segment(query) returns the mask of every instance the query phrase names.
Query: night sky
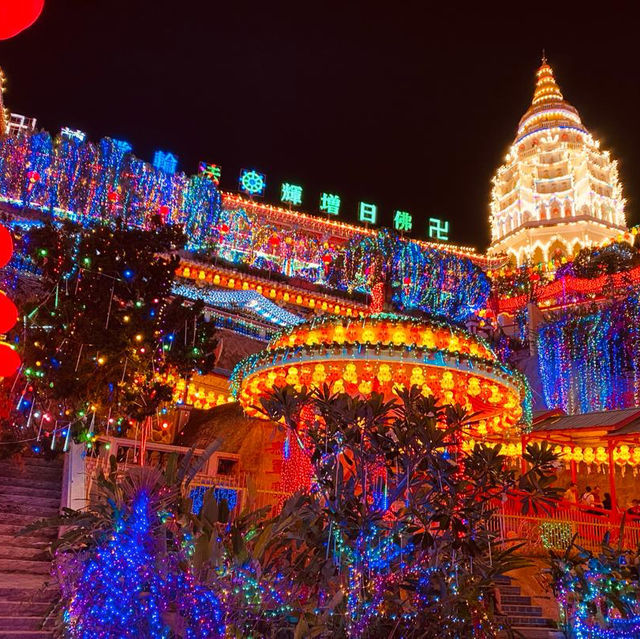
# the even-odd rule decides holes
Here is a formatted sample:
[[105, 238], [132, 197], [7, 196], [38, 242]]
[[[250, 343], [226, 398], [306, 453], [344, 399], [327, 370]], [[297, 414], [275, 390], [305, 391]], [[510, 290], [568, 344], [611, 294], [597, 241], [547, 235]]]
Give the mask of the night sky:
[[579, 109], [584, 124], [620, 162], [630, 225], [640, 221], [640, 82], [637, 20], [618, 2], [615, 9], [591, 11], [585, 5], [514, 3], [499, 9], [494, 3], [478, 3], [471, 12], [460, 3], [404, 2], [301, 2], [291, 5], [278, 2], [167, 0], [46, 0], [44, 13], [35, 25], [12, 40], [0, 42], [0, 63], [8, 79], [7, 106], [13, 111], [38, 118], [39, 124], [54, 133], [63, 125], [84, 130], [94, 142], [106, 135], [130, 141], [137, 156], [150, 160], [155, 149], [170, 150], [180, 157], [180, 169], [193, 174], [200, 159], [222, 165], [222, 188], [234, 191], [241, 167], [263, 170], [269, 180], [266, 201], [278, 203], [281, 181], [304, 185], [304, 210], [315, 213], [321, 190], [340, 194], [343, 201], [342, 219], [354, 221], [358, 200], [378, 204], [382, 223], [390, 226], [394, 209], [406, 209], [414, 214], [414, 236], [425, 237], [428, 217], [449, 219], [452, 242], [487, 247], [490, 179], [512, 141], [519, 119], [531, 101], [534, 77], [544, 47], [565, 98]]

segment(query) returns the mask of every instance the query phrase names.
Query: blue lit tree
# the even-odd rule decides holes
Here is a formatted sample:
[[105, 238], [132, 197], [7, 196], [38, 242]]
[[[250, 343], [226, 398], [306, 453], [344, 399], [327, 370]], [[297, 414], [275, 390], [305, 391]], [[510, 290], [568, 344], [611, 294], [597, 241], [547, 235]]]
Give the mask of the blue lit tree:
[[98, 495], [87, 511], [68, 511], [58, 520], [68, 526], [68, 531], [56, 544], [56, 572], [61, 589], [60, 612], [61, 631], [69, 639], [146, 638], [214, 639], [224, 636], [225, 616], [219, 597], [210, 585], [205, 585], [194, 572], [190, 559], [194, 552], [193, 531], [184, 509], [188, 502], [181, 497], [180, 485], [187, 475], [182, 471], [173, 484], [152, 468], [135, 468], [122, 477], [113, 470], [108, 477], [100, 476], [98, 482]]
[[401, 310], [416, 310], [449, 319], [455, 322], [461, 322], [483, 307], [490, 293], [490, 283], [483, 271], [472, 263], [469, 259], [433, 249], [428, 249], [412, 241], [398, 243], [393, 258], [392, 286], [394, 290], [393, 299]]

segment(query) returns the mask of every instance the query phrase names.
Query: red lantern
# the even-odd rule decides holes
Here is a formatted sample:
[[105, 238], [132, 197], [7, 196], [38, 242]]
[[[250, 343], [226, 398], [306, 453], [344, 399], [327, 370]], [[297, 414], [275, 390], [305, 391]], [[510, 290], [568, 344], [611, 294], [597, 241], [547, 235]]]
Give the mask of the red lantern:
[[13, 242], [10, 234], [7, 228], [0, 224], [0, 268], [6, 265], [9, 261], [13, 252]]
[[326, 255], [323, 255], [322, 260], [327, 267], [332, 260], [332, 257], [328, 254], [324, 254]]
[[223, 223], [219, 226], [219, 230], [221, 234], [225, 234], [229, 232], [229, 227], [228, 225]]
[[162, 220], [166, 220], [169, 215], [170, 211], [170, 207], [167, 205], [161, 205], [159, 208], [159, 215], [164, 219]]
[[112, 203], [118, 202], [119, 198], [119, 194], [115, 191], [111, 191], [108, 195], [108, 201]]
[[15, 305], [4, 293], [0, 292], [0, 334], [6, 333], [16, 324], [18, 317], [18, 312]]
[[404, 285], [409, 286], [411, 283], [411, 278], [408, 276], [403, 279], [403, 281]]
[[21, 361], [19, 354], [6, 343], [0, 342], [0, 378], [9, 377], [13, 375], [18, 369], [20, 367]]
[[269, 244], [270, 244], [275, 247], [275, 246], [279, 245], [280, 241], [280, 237], [274, 234], [269, 239]]
[[44, 0], [0, 0], [0, 40], [8, 39], [16, 35], [33, 24], [41, 14], [44, 4]]

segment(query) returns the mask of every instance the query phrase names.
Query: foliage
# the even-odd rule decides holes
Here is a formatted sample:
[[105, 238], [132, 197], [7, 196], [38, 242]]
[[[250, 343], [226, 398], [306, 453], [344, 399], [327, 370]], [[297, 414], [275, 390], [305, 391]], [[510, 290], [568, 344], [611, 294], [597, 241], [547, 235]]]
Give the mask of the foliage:
[[[171, 297], [171, 289], [178, 258], [174, 251], [184, 243], [184, 236], [180, 229], [158, 225], [152, 230], [126, 229], [119, 223], [114, 227], [98, 226], [86, 229], [68, 222], [59, 227], [49, 224], [32, 230], [24, 242], [30, 258], [40, 272], [44, 291], [35, 304], [24, 308], [27, 318], [26, 327], [16, 329], [24, 360], [24, 373], [28, 381], [26, 407], [33, 406], [59, 424], [70, 423], [76, 438], [82, 432], [94, 433], [106, 427], [109, 418], [118, 430], [156, 415], [172, 396], [172, 387], [163, 381], [165, 372], [187, 377], [212, 365], [215, 344], [212, 325], [204, 322], [202, 301], [187, 305], [183, 300]], [[30, 411], [23, 411], [23, 422], [27, 422]], [[91, 412], [91, 424], [86, 421]]]
[[[568, 628], [581, 629], [596, 636], [604, 636], [604, 629], [611, 628], [616, 618], [628, 618], [638, 614], [638, 583], [637, 566], [634, 560], [638, 555], [638, 549], [634, 552], [623, 549], [620, 540], [616, 546], [611, 542], [610, 533], [606, 533], [598, 554], [575, 544], [576, 534], [565, 552], [561, 555], [550, 549], [548, 558], [551, 583], [555, 595], [562, 608], [565, 623]], [[624, 520], [620, 529], [619, 540], [624, 539]], [[619, 637], [629, 636], [623, 633]]]
[[189, 454], [178, 469], [173, 456], [164, 475], [152, 468], [134, 468], [120, 475], [112, 457], [108, 474], [99, 475], [94, 499], [86, 510], [65, 509], [61, 516], [32, 524], [24, 532], [54, 525], [63, 526], [64, 533], [52, 544], [56, 576], [61, 596], [51, 615], [57, 618], [56, 630], [60, 636], [87, 639], [113, 637], [129, 637], [211, 639], [224, 636], [224, 609], [213, 584], [206, 584], [199, 578], [193, 558], [196, 554], [195, 520], [191, 513], [191, 503], [187, 496], [190, 480], [220, 443], [215, 441], [194, 464]]
[[[281, 421], [306, 448], [315, 471], [312, 491], [294, 496], [264, 531], [253, 550], [255, 556], [260, 544], [262, 575], [266, 566], [276, 565], [288, 588], [296, 636], [357, 637], [467, 637], [471, 627], [476, 637], [497, 637], [496, 609], [493, 597], [496, 577], [525, 564], [514, 552], [515, 547], [500, 540], [490, 524], [492, 514], [504, 495], [519, 495], [526, 511], [550, 505], [556, 496], [551, 471], [555, 457], [547, 446], [530, 445], [524, 455], [531, 469], [522, 476], [507, 468], [499, 449], [479, 444], [467, 454], [458, 444], [470, 419], [460, 409], [439, 407], [416, 388], [399, 392], [399, 401], [385, 402], [379, 394], [366, 399], [330, 394], [327, 388], [312, 392], [285, 387], [262, 401], [265, 413], [275, 421]], [[311, 407], [315, 416], [302, 437], [299, 413]]]
[[640, 265], [640, 251], [626, 242], [615, 242], [605, 246], [589, 247], [582, 249], [575, 258], [573, 262], [575, 276], [585, 278], [595, 278], [605, 274], [611, 274], [632, 269]]
[[484, 307], [490, 292], [490, 283], [485, 273], [468, 258], [432, 249], [427, 249], [415, 242], [404, 241], [398, 243], [393, 255], [393, 269], [392, 274], [393, 300], [399, 309], [407, 311], [420, 311], [432, 315], [445, 317], [455, 322], [462, 322], [475, 312]]

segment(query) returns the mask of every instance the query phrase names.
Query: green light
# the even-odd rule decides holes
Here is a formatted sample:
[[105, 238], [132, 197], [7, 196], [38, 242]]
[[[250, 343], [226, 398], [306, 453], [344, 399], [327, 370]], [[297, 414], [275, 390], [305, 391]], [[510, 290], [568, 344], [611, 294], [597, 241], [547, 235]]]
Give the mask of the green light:
[[435, 218], [429, 218], [429, 227], [428, 232], [431, 239], [443, 240], [444, 241], [448, 240], [449, 226], [449, 222], [445, 221]]
[[321, 193], [320, 204], [319, 206], [320, 210], [330, 215], [338, 215], [340, 210], [341, 200], [339, 195], [335, 194], [325, 193]]
[[369, 203], [361, 202], [359, 204], [359, 221], [367, 223], [375, 224], [377, 219], [377, 205]]
[[239, 182], [240, 190], [252, 196], [260, 196], [264, 194], [266, 187], [266, 176], [258, 171], [254, 170], [243, 169], [241, 173]]
[[281, 186], [281, 201], [289, 203], [293, 205], [300, 205], [302, 202], [302, 196], [303, 190], [301, 186], [293, 184], [287, 183], [283, 183]]
[[399, 231], [404, 232], [408, 232], [412, 230], [412, 215], [406, 211], [396, 210], [394, 216], [394, 228]]

